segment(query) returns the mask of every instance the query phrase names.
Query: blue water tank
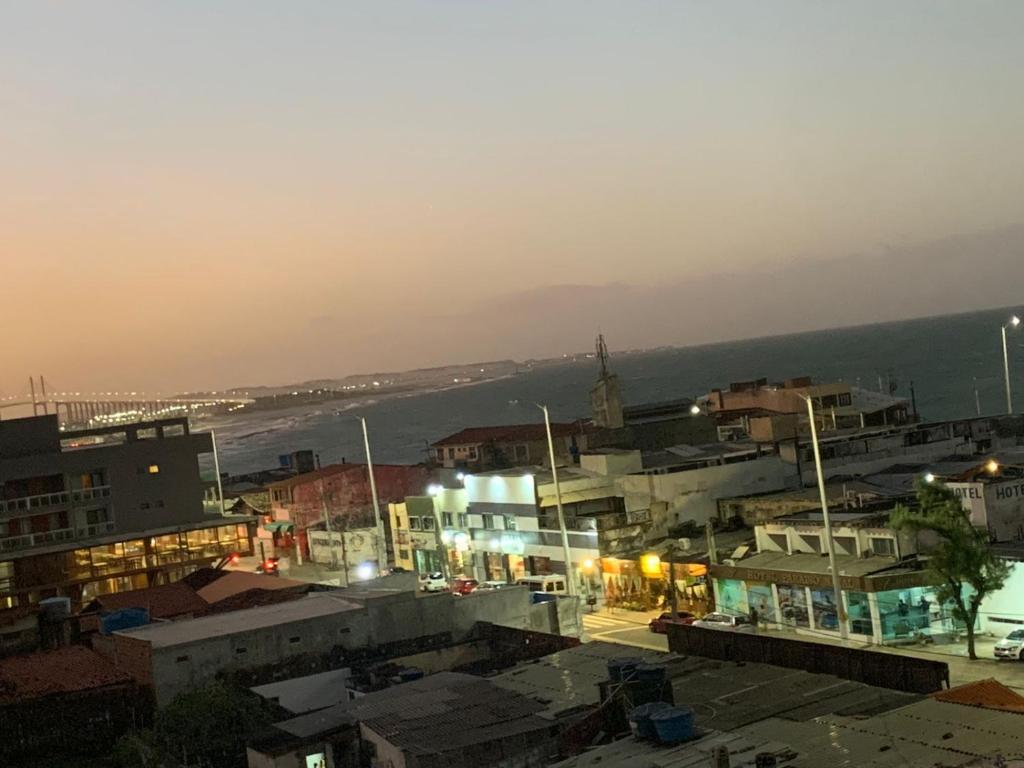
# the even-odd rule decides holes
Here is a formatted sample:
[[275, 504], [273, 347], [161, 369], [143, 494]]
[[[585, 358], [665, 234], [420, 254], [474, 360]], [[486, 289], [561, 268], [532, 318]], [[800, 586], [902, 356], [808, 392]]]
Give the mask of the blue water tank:
[[531, 592], [531, 603], [534, 604], [553, 602], [557, 601], [558, 597], [555, 593], [535, 592]]
[[149, 611], [145, 608], [125, 608], [108, 614], [100, 618], [100, 632], [105, 635], [115, 632], [145, 625], [149, 623]]
[[650, 718], [656, 732], [658, 741], [663, 744], [676, 744], [693, 738], [694, 730], [694, 719], [692, 709], [680, 707], [670, 707], [654, 713]]
[[630, 712], [629, 719], [631, 730], [636, 738], [641, 739], [654, 740], [658, 736], [651, 719], [655, 713], [672, 708], [669, 704], [659, 701], [639, 705]]
[[634, 657], [619, 657], [609, 660], [607, 666], [610, 680], [613, 682], [620, 682], [632, 676], [637, 666], [642, 663], [641, 659]]
[[399, 678], [403, 683], [421, 679], [424, 677], [424, 673], [421, 669], [412, 667], [401, 670], [399, 673]]

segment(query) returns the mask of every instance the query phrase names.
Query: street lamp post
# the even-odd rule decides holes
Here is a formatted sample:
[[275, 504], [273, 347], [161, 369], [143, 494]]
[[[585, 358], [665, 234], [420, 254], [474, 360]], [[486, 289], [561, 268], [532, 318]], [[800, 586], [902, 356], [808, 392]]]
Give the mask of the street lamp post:
[[845, 642], [848, 638], [848, 631], [840, 586], [838, 569], [836, 564], [834, 543], [830, 520], [825, 482], [821, 461], [812, 397], [805, 396], [810, 424], [814, 458], [826, 537], [826, 544], [838, 621], [841, 639]]
[[572, 564], [568, 537], [556, 464], [556, 460], [548, 410], [547, 406], [538, 405], [544, 414], [552, 476], [555, 493], [557, 512], [566, 570], [566, 581], [567, 591], [570, 596], [576, 596], [577, 592], [575, 580], [575, 576], [572, 571]]
[[1015, 315], [1010, 318], [1008, 322], [1001, 327], [1001, 335], [1005, 385], [1007, 408], [1007, 414], [1011, 416], [1013, 412], [1012, 401], [1012, 396], [1008, 354], [1007, 341], [1007, 332], [1008, 328], [1015, 328], [1019, 326], [1021, 321], [1019, 317]]
[[384, 529], [380, 511], [368, 435], [367, 425], [365, 417], [359, 417], [362, 427], [367, 465], [378, 541], [378, 576], [387, 566], [386, 543], [384, 539]]

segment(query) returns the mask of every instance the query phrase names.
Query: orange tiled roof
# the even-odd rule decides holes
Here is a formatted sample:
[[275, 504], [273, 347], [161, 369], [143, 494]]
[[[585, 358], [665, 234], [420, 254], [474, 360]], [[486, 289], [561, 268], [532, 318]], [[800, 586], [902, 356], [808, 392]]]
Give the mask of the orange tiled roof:
[[84, 646], [70, 646], [56, 650], [0, 659], [0, 704], [10, 704], [54, 694], [75, 692], [130, 682], [130, 676], [118, 670], [106, 658]]
[[311, 586], [308, 582], [297, 581], [278, 576], [238, 571], [227, 571], [219, 578], [197, 590], [198, 596], [208, 604], [213, 604], [242, 593], [252, 590], [284, 590]]
[[940, 701], [995, 710], [1024, 713], [1024, 697], [1015, 692], [995, 679], [990, 678], [959, 686], [932, 694], [933, 698]]
[[116, 611], [126, 608], [147, 608], [151, 619], [171, 618], [188, 614], [200, 615], [207, 609], [207, 603], [187, 584], [181, 581], [165, 585], [98, 596], [90, 604], [87, 610], [95, 607], [104, 612]]

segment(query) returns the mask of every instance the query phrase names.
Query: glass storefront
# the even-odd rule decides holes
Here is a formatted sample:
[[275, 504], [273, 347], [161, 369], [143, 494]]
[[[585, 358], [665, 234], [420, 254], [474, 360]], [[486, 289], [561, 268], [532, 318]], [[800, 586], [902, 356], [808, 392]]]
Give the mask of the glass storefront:
[[878, 592], [877, 596], [883, 642], [896, 642], [912, 640], [921, 635], [937, 636], [963, 630], [962, 623], [953, 621], [951, 607], [938, 604], [933, 587], [916, 587], [907, 589]]
[[749, 614], [749, 607], [746, 590], [742, 581], [735, 579], [716, 579], [716, 588], [717, 608], [724, 612], [732, 614]]
[[847, 593], [847, 605], [849, 624], [849, 631], [853, 634], [873, 637], [873, 623], [871, 617], [869, 598], [867, 593], [852, 591]]
[[838, 618], [839, 614], [835, 598], [835, 591], [830, 588], [812, 588], [811, 592], [812, 612], [815, 628], [838, 631], [839, 627]]
[[774, 623], [778, 621], [771, 585], [759, 582], [747, 582], [747, 601], [752, 613], [756, 610], [759, 623]]
[[786, 584], [777, 584], [781, 623], [796, 627], [809, 628], [809, 614], [805, 587]]

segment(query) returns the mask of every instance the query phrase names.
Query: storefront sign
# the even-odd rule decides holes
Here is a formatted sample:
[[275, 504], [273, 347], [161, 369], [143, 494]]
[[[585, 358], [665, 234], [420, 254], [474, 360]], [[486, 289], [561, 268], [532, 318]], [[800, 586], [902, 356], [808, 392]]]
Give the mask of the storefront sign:
[[[759, 582], [811, 587], [823, 587], [830, 588], [832, 584], [831, 575], [827, 573], [813, 573], [774, 569], [747, 568], [736, 566], [712, 565], [710, 568], [712, 577], [720, 579], [738, 579], [748, 582]], [[931, 584], [935, 581], [928, 571], [924, 570], [888, 575], [858, 577], [843, 575], [839, 577], [840, 590], [851, 591], [878, 592]]]

